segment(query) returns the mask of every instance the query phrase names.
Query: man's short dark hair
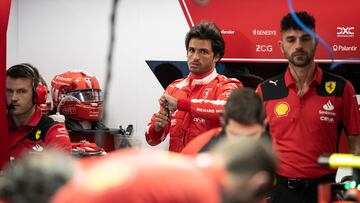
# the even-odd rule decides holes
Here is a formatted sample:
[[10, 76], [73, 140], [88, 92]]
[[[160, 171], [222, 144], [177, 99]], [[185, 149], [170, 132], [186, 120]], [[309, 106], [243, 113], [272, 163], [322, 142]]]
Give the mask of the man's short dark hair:
[[[298, 30], [302, 30], [292, 17], [290, 13], [283, 17], [283, 18], [281, 21], [281, 32], [284, 32], [290, 29]], [[312, 30], [315, 30], [315, 18], [306, 12], [302, 11], [300, 12], [295, 12], [295, 14], [305, 26]]]
[[210, 22], [201, 22], [201, 23], [194, 25], [187, 34], [185, 41], [186, 49], [187, 51], [189, 47], [189, 43], [192, 38], [194, 38], [202, 40], [210, 40], [211, 42], [212, 50], [216, 56], [218, 53], [220, 57], [220, 59], [223, 57], [225, 48], [225, 43], [220, 30], [214, 23]]
[[33, 84], [31, 85], [34, 87], [36, 87], [41, 81], [40, 76], [38, 71], [35, 67], [30, 64], [26, 63], [20, 63], [22, 64], [18, 64], [11, 67], [6, 71], [6, 76], [9, 77], [16, 79], [21, 78], [27, 78], [31, 80]]
[[258, 124], [263, 125], [265, 118], [265, 113], [262, 100], [258, 94], [254, 90], [250, 88], [244, 88], [240, 89], [234, 89], [231, 93], [224, 107], [223, 117], [226, 125], [230, 119], [232, 119], [239, 123], [244, 124]]
[[270, 178], [267, 185], [262, 189], [258, 195], [264, 195], [269, 192], [273, 185], [277, 167], [277, 159], [276, 154], [272, 149], [270, 140], [265, 138], [261, 139], [258, 139], [252, 136], [240, 135], [241, 136], [236, 136], [231, 139], [226, 139], [224, 138], [209, 150], [214, 154], [223, 158], [223, 159], [227, 172], [235, 176], [251, 176], [256, 173], [262, 171], [267, 172], [270, 176]]
[[225, 164], [228, 171], [239, 174], [244, 173], [254, 173], [258, 171], [263, 170], [270, 172], [271, 174], [275, 174], [276, 170], [276, 156], [273, 150], [269, 139], [258, 139], [253, 136], [236, 136], [231, 139], [223, 139], [218, 143], [212, 147], [210, 151], [215, 154], [220, 155], [220, 157], [224, 158]]

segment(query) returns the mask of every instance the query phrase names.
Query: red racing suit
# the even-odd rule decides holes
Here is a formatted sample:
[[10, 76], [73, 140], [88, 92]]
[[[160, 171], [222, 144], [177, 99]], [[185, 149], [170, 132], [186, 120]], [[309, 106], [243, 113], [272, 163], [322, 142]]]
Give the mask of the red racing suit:
[[[151, 145], [156, 145], [162, 142], [166, 138], [167, 134], [170, 134], [170, 141], [169, 150], [172, 151], [181, 152], [185, 145], [197, 136], [206, 131], [220, 126], [220, 113], [223, 111], [225, 102], [232, 90], [236, 88], [242, 87], [242, 83], [236, 79], [228, 78], [219, 74], [214, 70], [202, 78], [198, 78], [194, 75], [190, 73], [186, 78], [176, 80], [166, 88], [165, 93], [167, 93], [178, 99], [178, 107], [177, 111], [171, 113], [171, 120], [167, 126], [162, 130], [157, 133], [154, 129], [155, 114], [152, 118], [147, 127], [146, 138], [147, 142]], [[159, 108], [162, 110], [163, 106]]]

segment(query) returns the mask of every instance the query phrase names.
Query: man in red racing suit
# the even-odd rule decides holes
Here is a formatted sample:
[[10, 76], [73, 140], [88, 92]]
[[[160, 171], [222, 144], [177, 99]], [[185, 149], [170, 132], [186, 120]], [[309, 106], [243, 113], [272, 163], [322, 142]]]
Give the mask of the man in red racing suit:
[[161, 107], [159, 112], [154, 114], [149, 124], [145, 135], [147, 142], [151, 145], [157, 145], [165, 139], [168, 133], [170, 134], [170, 143], [169, 150], [172, 151], [180, 152], [188, 142], [198, 135], [210, 129], [220, 126], [220, 114], [223, 110], [225, 102], [231, 91], [236, 88], [243, 86], [237, 79], [229, 79], [224, 76], [217, 73], [215, 67], [216, 64], [224, 54], [224, 41], [219, 30], [214, 23], [207, 22], [203, 22], [192, 27], [187, 34], [185, 42], [187, 53], [187, 61], [190, 73], [186, 78], [177, 80], [167, 87], [164, 94], [160, 97], [159, 102]]

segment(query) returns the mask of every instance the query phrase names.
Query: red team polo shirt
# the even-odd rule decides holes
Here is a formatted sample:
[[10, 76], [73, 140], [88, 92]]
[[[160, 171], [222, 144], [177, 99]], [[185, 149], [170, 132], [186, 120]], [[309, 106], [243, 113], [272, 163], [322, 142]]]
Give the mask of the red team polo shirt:
[[[50, 146], [67, 152], [71, 152], [71, 145], [68, 133], [63, 123], [57, 123], [50, 127], [46, 133], [44, 141], [39, 137], [39, 139], [33, 141], [27, 138], [28, 133], [30, 133], [33, 128], [38, 125], [42, 115], [40, 109], [36, 108], [35, 112], [29, 119], [25, 125], [17, 127], [15, 126], [11, 117], [8, 118], [9, 122], [9, 126], [8, 130], [10, 142], [10, 156], [14, 158], [19, 157], [22, 153], [31, 151], [36, 152], [41, 152], [46, 147]], [[39, 136], [41, 133], [39, 131]]]
[[219, 135], [219, 134], [222, 129], [223, 128], [215, 128], [201, 134], [195, 138], [190, 142], [184, 148], [181, 152], [182, 154], [196, 156], [202, 149], [205, 145], [207, 145], [212, 138]]
[[328, 168], [319, 166], [317, 160], [320, 155], [334, 153], [337, 151], [338, 134], [339, 134], [338, 127], [342, 124], [345, 128], [348, 134], [353, 135], [360, 133], [360, 117], [355, 92], [350, 82], [338, 76], [323, 72], [319, 67], [316, 67], [314, 78], [310, 85], [309, 91], [305, 93], [302, 97], [297, 96], [297, 88], [294, 80], [288, 68], [285, 74], [268, 80], [262, 83], [257, 89], [258, 93], [263, 96], [266, 113], [274, 146], [279, 156], [279, 161], [278, 174], [282, 176], [293, 178], [315, 178], [336, 172]]

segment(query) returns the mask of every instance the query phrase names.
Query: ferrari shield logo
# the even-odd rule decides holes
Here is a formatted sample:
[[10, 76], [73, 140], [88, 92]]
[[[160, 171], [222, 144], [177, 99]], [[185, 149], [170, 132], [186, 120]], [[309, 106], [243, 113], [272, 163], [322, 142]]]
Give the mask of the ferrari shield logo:
[[325, 82], [325, 90], [328, 91], [326, 92], [330, 94], [335, 90], [336, 86], [336, 82], [334, 81], [327, 81], [329, 82]]

